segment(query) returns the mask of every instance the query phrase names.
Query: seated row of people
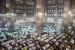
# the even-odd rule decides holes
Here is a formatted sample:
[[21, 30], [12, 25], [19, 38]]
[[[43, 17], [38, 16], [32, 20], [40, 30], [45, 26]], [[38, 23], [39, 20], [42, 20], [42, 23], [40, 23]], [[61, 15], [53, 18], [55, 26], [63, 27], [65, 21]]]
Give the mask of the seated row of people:
[[[61, 34], [59, 38], [54, 38], [54, 36], [50, 34], [47, 33], [41, 33], [41, 34], [32, 34], [32, 35], [27, 35], [27, 37], [26, 38], [19, 38], [19, 39], [16, 38], [12, 40], [12, 39], [6, 42], [4, 42], [1, 44], [1, 50], [74, 50], [75, 49], [75, 39], [74, 38], [72, 38], [68, 40], [67, 39], [65, 39], [65, 36], [61, 37]], [[61, 38], [60, 37], [61, 37]]]

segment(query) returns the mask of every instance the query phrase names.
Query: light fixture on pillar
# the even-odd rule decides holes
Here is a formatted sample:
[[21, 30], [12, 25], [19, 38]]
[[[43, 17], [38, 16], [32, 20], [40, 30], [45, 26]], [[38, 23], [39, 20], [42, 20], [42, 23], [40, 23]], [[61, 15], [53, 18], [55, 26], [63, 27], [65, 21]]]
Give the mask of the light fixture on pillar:
[[6, 16], [9, 17], [14, 17], [14, 13], [8, 13], [10, 12], [6, 13]]
[[71, 11], [69, 11], [68, 14], [72, 17], [73, 16]]
[[39, 17], [42, 17], [43, 13], [42, 12], [38, 12]]
[[44, 16], [43, 12], [38, 12], [38, 15], [39, 21], [43, 22], [44, 20]]
[[6, 17], [9, 17], [9, 13], [10, 12], [6, 13]]

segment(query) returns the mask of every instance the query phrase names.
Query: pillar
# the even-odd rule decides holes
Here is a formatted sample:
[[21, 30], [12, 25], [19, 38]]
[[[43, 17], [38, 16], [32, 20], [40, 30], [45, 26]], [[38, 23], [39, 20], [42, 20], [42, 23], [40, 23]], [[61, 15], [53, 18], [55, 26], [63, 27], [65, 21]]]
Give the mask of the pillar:
[[70, 0], [64, 0], [64, 24], [67, 25], [69, 24], [69, 19], [70, 15], [69, 17], [70, 5]]
[[14, 21], [15, 23], [14, 16], [14, 0], [13, 1], [11, 0], [6, 0], [6, 17], [5, 17], [7, 22], [6, 25], [6, 26], [8, 29], [8, 31], [11, 31], [9, 30], [14, 31]]
[[37, 10], [36, 22], [36, 33], [42, 33], [43, 32], [44, 24], [45, 15], [44, 14], [45, 8], [44, 10], [45, 7], [44, 6], [45, 2], [44, 4], [45, 0], [37, 0], [37, 7], [35, 8], [37, 8], [36, 12]]

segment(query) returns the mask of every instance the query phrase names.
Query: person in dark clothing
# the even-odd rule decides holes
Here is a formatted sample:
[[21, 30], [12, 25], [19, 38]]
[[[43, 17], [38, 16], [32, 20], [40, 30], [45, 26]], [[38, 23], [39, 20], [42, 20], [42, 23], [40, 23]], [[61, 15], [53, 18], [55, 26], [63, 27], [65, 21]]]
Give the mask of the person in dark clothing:
[[17, 50], [23, 50], [22, 46], [20, 44], [19, 47]]
[[0, 41], [0, 50], [2, 50], [2, 46]]
[[16, 50], [14, 45], [12, 45], [12, 50]]

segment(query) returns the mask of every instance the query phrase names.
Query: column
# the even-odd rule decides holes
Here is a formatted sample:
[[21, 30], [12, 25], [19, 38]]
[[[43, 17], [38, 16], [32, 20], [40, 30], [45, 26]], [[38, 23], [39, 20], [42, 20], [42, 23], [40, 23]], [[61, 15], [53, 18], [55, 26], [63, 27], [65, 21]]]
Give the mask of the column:
[[69, 24], [69, 20], [70, 16], [69, 17], [70, 5], [70, 0], [65, 0], [64, 5], [64, 24], [67, 25]]
[[44, 12], [45, 11], [44, 6], [45, 2], [44, 4], [45, 0], [37, 0], [37, 4], [36, 9], [37, 7], [36, 12], [37, 10], [36, 22], [36, 33], [40, 33], [39, 34], [43, 32], [44, 25], [44, 21], [45, 17]]
[[15, 22], [14, 17], [14, 0], [13, 1], [11, 0], [6, 0], [6, 17], [5, 17], [7, 22], [6, 25], [6, 26], [8, 29], [8, 31], [14, 31], [14, 20]]

